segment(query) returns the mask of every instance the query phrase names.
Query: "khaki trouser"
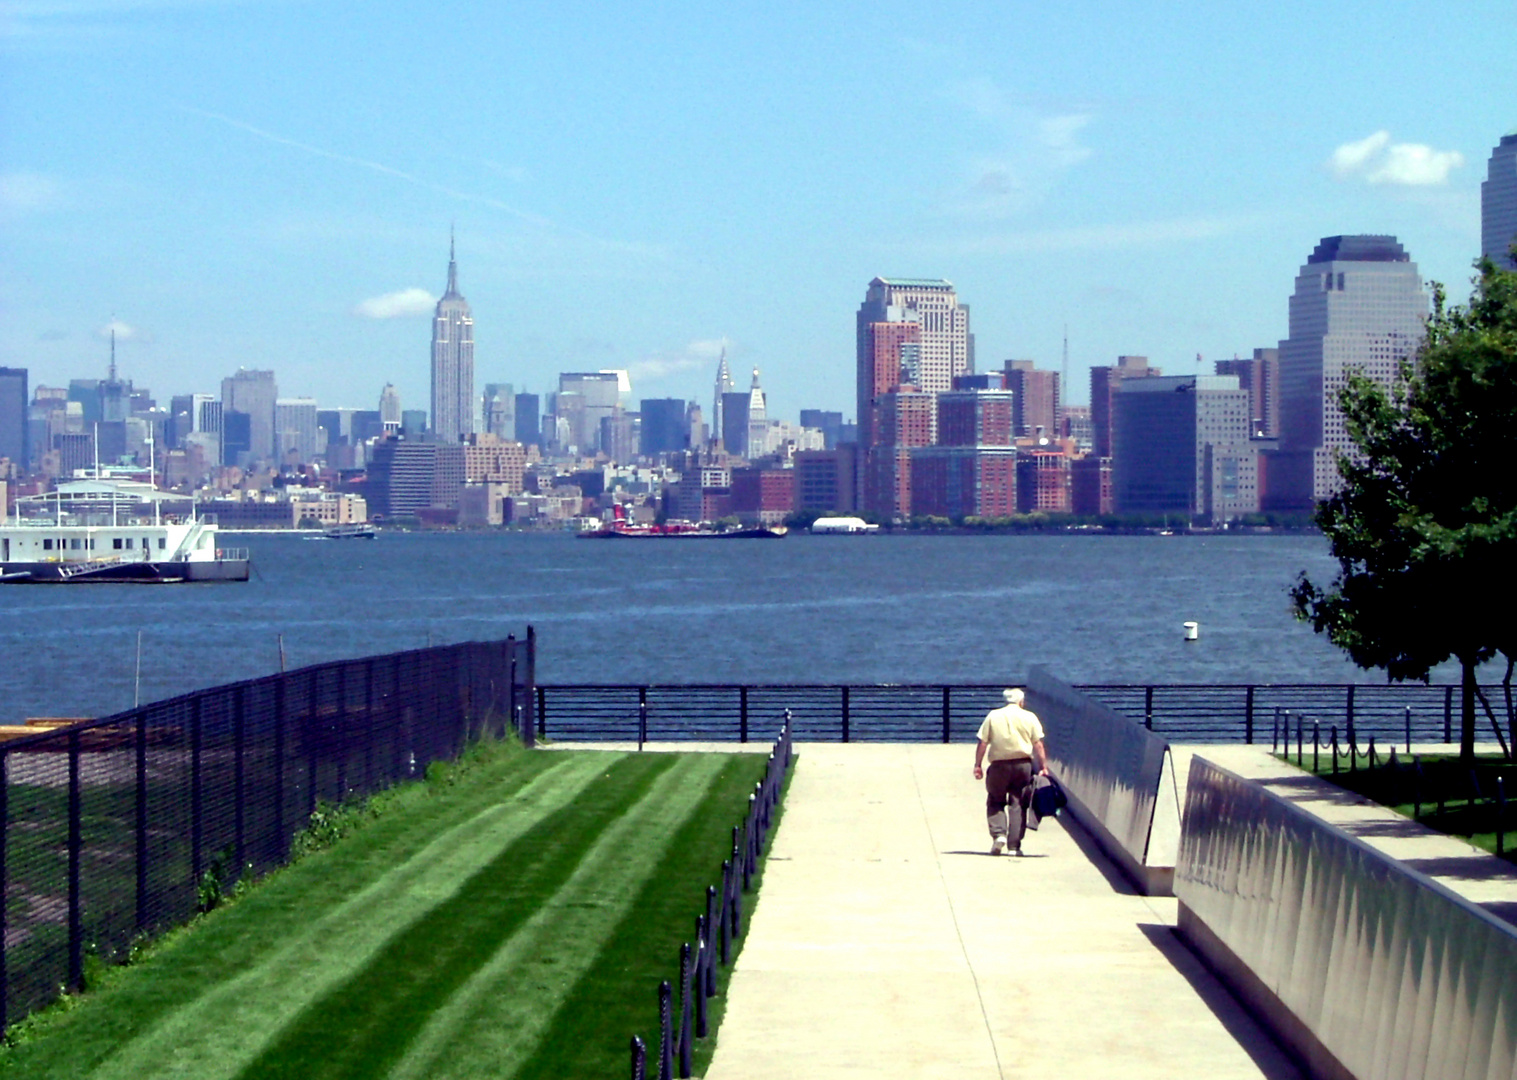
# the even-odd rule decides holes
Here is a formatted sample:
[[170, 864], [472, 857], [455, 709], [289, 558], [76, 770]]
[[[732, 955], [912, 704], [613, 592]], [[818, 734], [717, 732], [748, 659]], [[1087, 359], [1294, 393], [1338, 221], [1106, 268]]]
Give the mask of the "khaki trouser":
[[1026, 816], [1033, 788], [1033, 766], [1030, 758], [991, 761], [985, 773], [987, 822], [992, 838], [1005, 838], [1010, 849], [1019, 848], [1026, 829]]

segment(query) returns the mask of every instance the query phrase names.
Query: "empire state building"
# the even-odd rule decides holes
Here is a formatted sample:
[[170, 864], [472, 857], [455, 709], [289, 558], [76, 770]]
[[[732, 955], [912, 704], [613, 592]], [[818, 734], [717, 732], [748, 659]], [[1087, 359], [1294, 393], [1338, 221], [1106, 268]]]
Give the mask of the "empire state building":
[[450, 256], [446, 291], [436, 305], [432, 336], [431, 391], [432, 427], [438, 442], [456, 443], [474, 430], [474, 361], [473, 322], [470, 307], [457, 288], [457, 272], [453, 246], [450, 239]]

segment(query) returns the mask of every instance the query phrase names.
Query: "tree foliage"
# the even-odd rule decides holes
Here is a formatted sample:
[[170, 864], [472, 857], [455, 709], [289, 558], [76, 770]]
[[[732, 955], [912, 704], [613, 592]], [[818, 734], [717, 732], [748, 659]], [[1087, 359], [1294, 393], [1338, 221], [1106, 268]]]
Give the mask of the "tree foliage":
[[[1361, 375], [1353, 376], [1338, 398], [1355, 451], [1339, 458], [1342, 489], [1318, 508], [1317, 519], [1339, 564], [1339, 575], [1324, 589], [1303, 574], [1292, 591], [1295, 611], [1363, 667], [1384, 669], [1392, 680], [1427, 679], [1432, 667], [1454, 656], [1463, 671], [1461, 755], [1473, 755], [1477, 666], [1499, 654], [1508, 658], [1506, 701], [1510, 703], [1511, 662], [1517, 654], [1513, 601], [1517, 599], [1517, 273], [1502, 272], [1483, 259], [1472, 299], [1466, 307], [1446, 307], [1442, 287], [1434, 285], [1434, 309], [1423, 345], [1392, 388]], [[1508, 727], [1515, 721], [1508, 703]]]

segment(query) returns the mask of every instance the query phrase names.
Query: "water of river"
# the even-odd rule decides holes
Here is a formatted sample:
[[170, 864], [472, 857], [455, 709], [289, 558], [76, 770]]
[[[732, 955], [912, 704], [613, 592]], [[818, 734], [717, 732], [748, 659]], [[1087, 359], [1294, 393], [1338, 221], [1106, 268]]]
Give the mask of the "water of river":
[[[783, 541], [582, 541], [567, 536], [502, 533], [384, 533], [375, 541], [313, 541], [292, 535], [238, 537], [252, 548], [256, 576], [246, 584], [0, 588], [0, 642], [5, 660], [0, 723], [35, 715], [103, 715], [145, 701], [278, 670], [281, 634], [288, 666], [523, 631], [530, 622], [539, 633], [539, 678], [546, 682], [944, 682], [1016, 680], [1035, 662], [1074, 682], [1333, 682], [1373, 680], [1288, 614], [1287, 588], [1302, 569], [1325, 581], [1334, 569], [1323, 538], [1312, 536], [793, 536]], [[1199, 641], [1183, 641], [1184, 621], [1200, 622]], [[136, 679], [138, 634], [141, 638], [140, 691]]]

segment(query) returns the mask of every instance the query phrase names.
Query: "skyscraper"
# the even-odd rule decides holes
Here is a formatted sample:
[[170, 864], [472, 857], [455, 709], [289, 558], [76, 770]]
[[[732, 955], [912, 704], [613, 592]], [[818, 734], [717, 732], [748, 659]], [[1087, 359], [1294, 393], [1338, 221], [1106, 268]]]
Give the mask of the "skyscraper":
[[431, 359], [431, 386], [432, 430], [440, 442], [454, 443], [474, 431], [474, 359], [473, 322], [470, 307], [457, 288], [457, 271], [453, 244], [451, 239], [447, 289], [437, 304], [433, 325]]
[[[266, 461], [274, 458], [274, 411], [278, 394], [274, 371], [241, 369], [222, 381], [223, 437], [228, 434], [231, 426], [238, 426], [232, 433], [232, 446], [224, 449], [222, 460], [225, 465], [245, 465], [247, 461], [238, 461], [235, 455], [240, 452], [255, 461]], [[245, 428], [229, 419], [233, 413], [246, 416]], [[241, 446], [243, 430], [247, 443]]]
[[1235, 358], [1215, 362], [1216, 375], [1232, 375], [1238, 377], [1241, 387], [1250, 392], [1250, 416], [1252, 431], [1256, 437], [1272, 438], [1278, 434], [1279, 420], [1278, 384], [1279, 380], [1279, 348], [1259, 348], [1254, 350], [1252, 359]]
[[385, 435], [398, 434], [402, 426], [402, 411], [399, 393], [392, 384], [386, 383], [380, 395], [378, 411]]
[[1052, 440], [1058, 437], [1057, 425], [1061, 402], [1061, 379], [1060, 372], [1036, 369], [1032, 360], [1006, 360], [1004, 367], [1004, 386], [1014, 394], [1014, 412], [1015, 434], [1020, 437], [1043, 438]]
[[1113, 396], [1124, 379], [1160, 376], [1160, 369], [1150, 366], [1146, 356], [1120, 355], [1116, 366], [1093, 366], [1090, 370], [1090, 416], [1095, 455], [1109, 458], [1112, 454], [1112, 408]]
[[1307, 510], [1337, 490], [1336, 455], [1352, 448], [1336, 398], [1351, 374], [1361, 373], [1388, 386], [1396, 379], [1400, 363], [1415, 351], [1423, 336], [1429, 301], [1416, 267], [1395, 237], [1381, 234], [1324, 237], [1299, 272], [1289, 304], [1289, 337], [1279, 345], [1280, 407], [1280, 451], [1268, 459], [1265, 484], [1265, 509]]
[[769, 453], [769, 422], [767, 416], [766, 396], [759, 383], [759, 370], [754, 367], [749, 395], [749, 404], [747, 413], [748, 429], [744, 456], [751, 460]]
[[733, 392], [735, 388], [725, 356], [725, 347], [721, 353], [715, 381], [712, 426], [710, 436], [713, 441], [725, 438], [726, 434], [723, 427], [723, 396]]
[[7, 458], [24, 474], [29, 468], [28, 421], [29, 402], [28, 395], [28, 370], [23, 368], [0, 367], [0, 458]]
[[974, 371], [973, 338], [969, 330], [969, 306], [959, 303], [952, 283], [942, 279], [886, 279], [877, 277], [869, 283], [865, 298], [856, 315], [857, 385], [859, 435], [862, 445], [879, 445], [872, 403], [880, 395], [904, 384], [929, 393], [951, 391], [954, 377]]
[[1517, 239], [1517, 130], [1504, 135], [1490, 156], [1487, 179], [1482, 184], [1482, 252], [1504, 269], [1517, 271], [1517, 259], [1512, 256], [1510, 248]]

